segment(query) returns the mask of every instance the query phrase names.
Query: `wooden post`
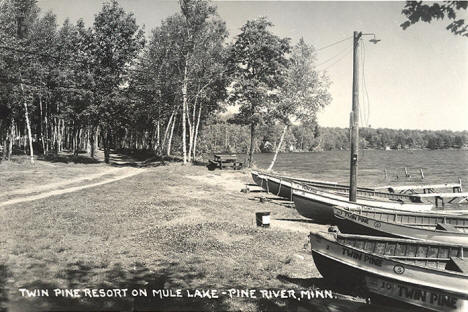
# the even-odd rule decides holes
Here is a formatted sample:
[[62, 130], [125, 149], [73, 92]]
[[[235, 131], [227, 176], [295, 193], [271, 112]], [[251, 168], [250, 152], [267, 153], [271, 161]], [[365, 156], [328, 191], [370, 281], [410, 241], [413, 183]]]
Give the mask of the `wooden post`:
[[387, 170], [385, 167], [384, 171], [385, 175], [385, 180], [389, 179], [388, 178]]
[[359, 41], [361, 37], [362, 33], [355, 31], [353, 35], [353, 79], [352, 102], [352, 111], [351, 138], [351, 143], [350, 166], [350, 185], [349, 200], [356, 203], [357, 179], [357, 173], [359, 142], [359, 70], [358, 72], [359, 64]]
[[420, 168], [421, 179], [424, 179], [424, 175], [423, 170], [424, 169]]
[[406, 167], [404, 167], [405, 174], [405, 178], [406, 176], [407, 178], [411, 175], [409, 175]]

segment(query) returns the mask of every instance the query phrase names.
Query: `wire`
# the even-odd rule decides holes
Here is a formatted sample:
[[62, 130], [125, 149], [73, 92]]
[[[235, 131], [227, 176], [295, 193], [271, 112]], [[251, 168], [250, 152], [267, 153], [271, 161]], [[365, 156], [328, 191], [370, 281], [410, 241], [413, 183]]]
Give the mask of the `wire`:
[[335, 59], [340, 57], [345, 54], [350, 53], [348, 52], [353, 50], [351, 49], [353, 48], [347, 47], [346, 48], [342, 50], [338, 53], [324, 61], [316, 65], [316, 67], [319, 67], [334, 60]]
[[342, 57], [341, 57], [331, 64], [330, 64], [326, 67], [321, 70], [324, 71], [328, 69], [336, 64], [342, 60], [346, 57], [351, 53], [353, 49], [351, 48], [350, 47], [348, 51], [345, 51], [348, 53], [343, 54]]
[[[365, 99], [363, 95], [363, 92], [359, 92], [360, 96], [360, 102], [362, 98], [362, 103], [360, 106], [359, 114], [360, 124], [364, 127], [366, 126], [366, 122], [364, 117], [365, 115]], [[359, 59], [361, 68], [359, 69], [361, 73], [364, 73], [364, 41], [360, 40], [361, 46], [359, 50]], [[360, 85], [360, 89], [363, 89], [363, 80], [364, 74], [359, 77], [361, 78]]]
[[320, 48], [316, 49], [316, 52], [326, 49], [339, 43], [343, 42], [352, 38], [353, 38], [353, 36], [349, 36], [349, 37], [343, 39], [327, 45]]
[[370, 116], [370, 103], [368, 91], [365, 76], [365, 70], [366, 50], [366, 46], [367, 45], [363, 44], [363, 50], [362, 48], [363, 53], [362, 68], [362, 81], [363, 89], [365, 96], [366, 102], [366, 106], [365, 106], [367, 110], [365, 117], [366, 115], [365, 123], [366, 121], [366, 126], [369, 126]]

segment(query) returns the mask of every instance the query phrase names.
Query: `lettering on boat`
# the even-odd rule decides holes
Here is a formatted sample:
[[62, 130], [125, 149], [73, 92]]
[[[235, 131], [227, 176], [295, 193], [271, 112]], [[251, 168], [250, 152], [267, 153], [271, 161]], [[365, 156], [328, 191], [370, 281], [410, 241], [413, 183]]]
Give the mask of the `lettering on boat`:
[[369, 224], [369, 219], [366, 217], [359, 215], [348, 212], [344, 212], [346, 218], [357, 221], [358, 222], [362, 223]]
[[442, 311], [458, 311], [458, 298], [450, 295], [439, 292], [434, 292], [428, 289], [423, 289], [425, 288], [404, 284], [396, 283], [375, 277], [367, 276], [366, 281], [369, 290], [375, 293], [402, 301], [409, 302], [425, 307]]
[[381, 267], [382, 265], [382, 259], [377, 258], [368, 254], [362, 253], [358, 251], [344, 247], [343, 248], [342, 254], [348, 257], [373, 265]]
[[398, 295], [401, 297], [421, 301], [432, 305], [436, 305], [442, 307], [456, 308], [457, 299], [449, 295], [439, 294], [433, 293], [429, 291], [426, 291], [422, 289], [414, 287], [409, 287], [401, 285], [398, 285]]

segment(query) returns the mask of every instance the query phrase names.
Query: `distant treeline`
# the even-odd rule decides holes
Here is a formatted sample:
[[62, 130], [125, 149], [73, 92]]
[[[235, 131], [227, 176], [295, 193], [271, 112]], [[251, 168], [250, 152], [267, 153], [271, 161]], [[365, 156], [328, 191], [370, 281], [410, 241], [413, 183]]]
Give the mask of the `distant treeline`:
[[[459, 149], [464, 147], [468, 142], [468, 131], [457, 132], [445, 130], [440, 131], [418, 130], [404, 130], [388, 129], [360, 128], [360, 148], [367, 149], [446, 149], [450, 148]], [[281, 152], [294, 151], [310, 151], [343, 150], [349, 149], [349, 128], [341, 128], [319, 127], [317, 124], [292, 126], [285, 135], [284, 142], [281, 148]], [[200, 149], [201, 153], [224, 152], [233, 152], [242, 153], [246, 152], [249, 146], [249, 127], [230, 123], [226, 120], [212, 120], [200, 133]], [[283, 126], [275, 124], [260, 126], [257, 133], [257, 144], [255, 148], [255, 152], [274, 152], [281, 136]]]

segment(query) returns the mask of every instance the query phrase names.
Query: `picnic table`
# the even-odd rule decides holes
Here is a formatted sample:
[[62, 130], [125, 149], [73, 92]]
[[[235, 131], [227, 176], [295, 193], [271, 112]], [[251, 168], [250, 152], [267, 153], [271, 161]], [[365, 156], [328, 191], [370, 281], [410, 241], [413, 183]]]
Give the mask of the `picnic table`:
[[243, 168], [242, 167], [242, 163], [237, 160], [237, 155], [233, 154], [215, 154], [214, 156], [214, 160], [210, 160], [210, 164], [216, 167], [217, 168], [221, 169], [225, 168], [230, 167], [236, 170]]

